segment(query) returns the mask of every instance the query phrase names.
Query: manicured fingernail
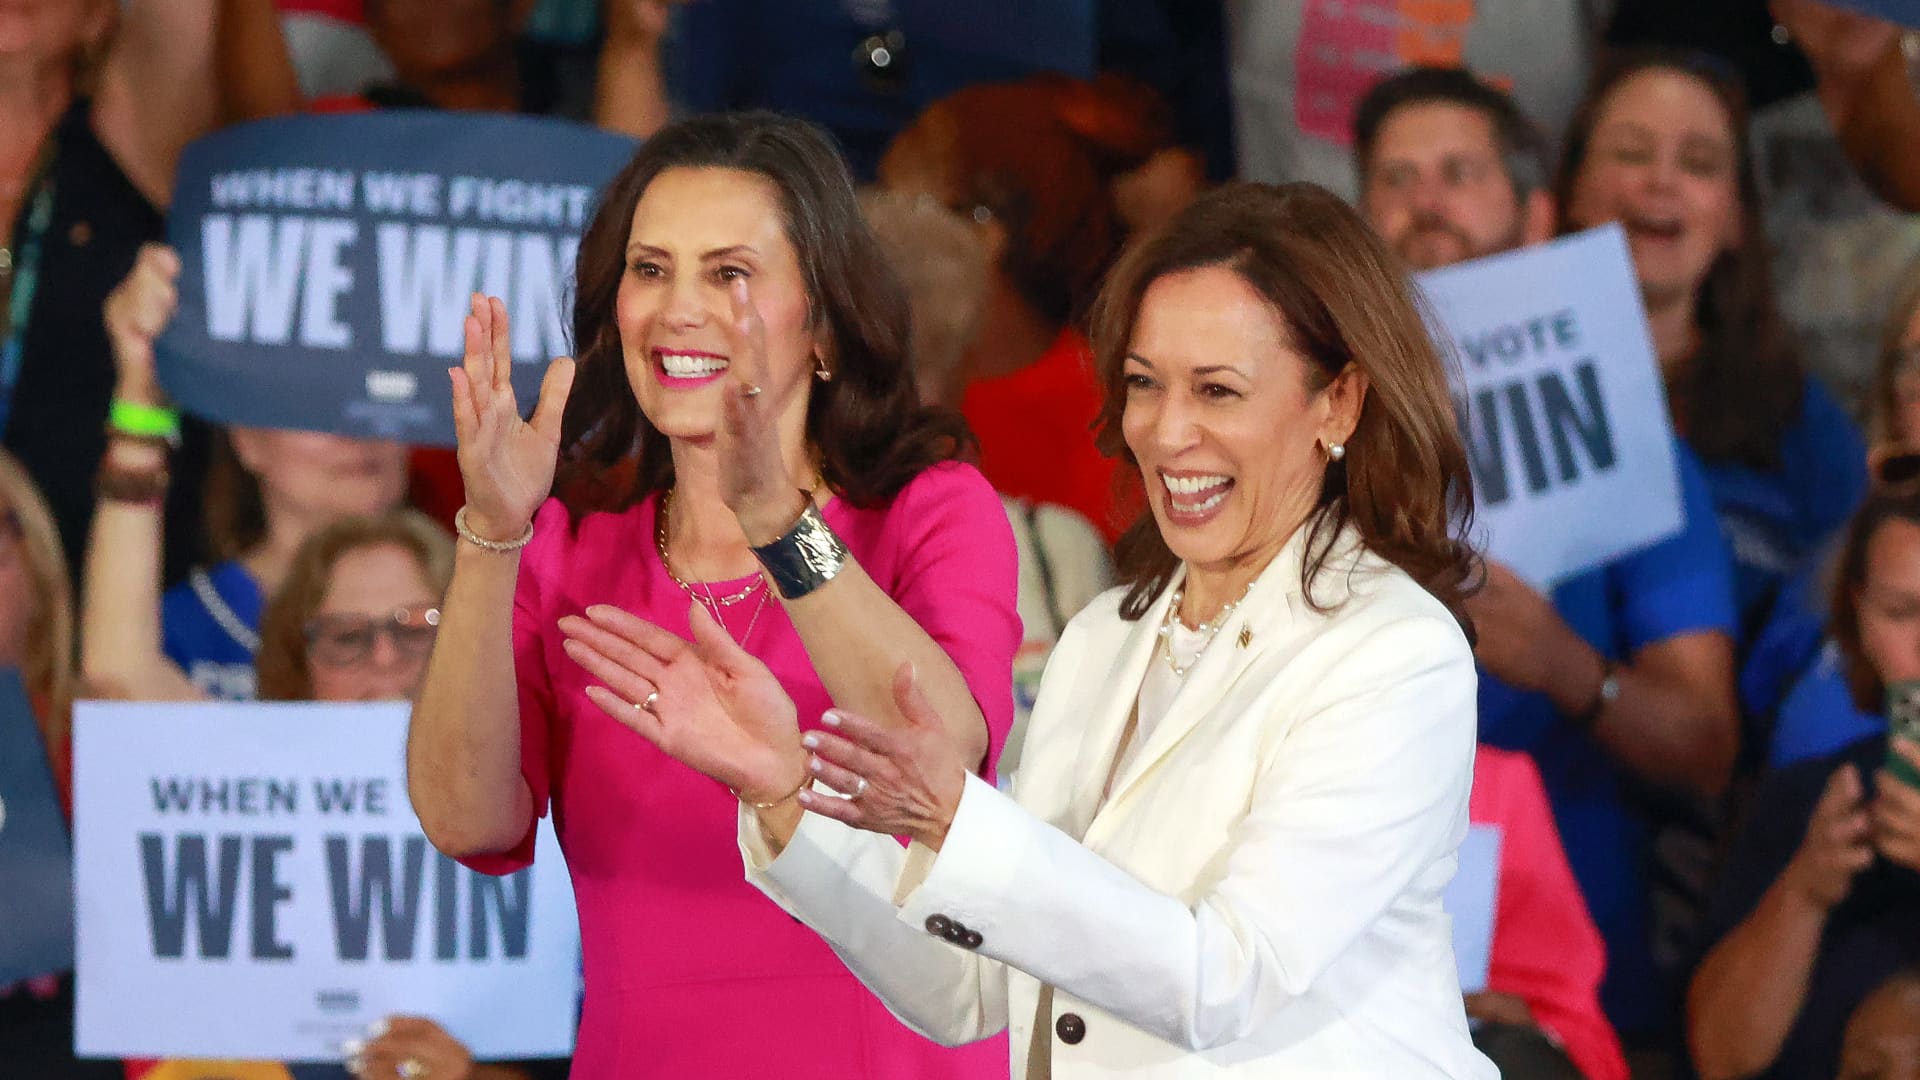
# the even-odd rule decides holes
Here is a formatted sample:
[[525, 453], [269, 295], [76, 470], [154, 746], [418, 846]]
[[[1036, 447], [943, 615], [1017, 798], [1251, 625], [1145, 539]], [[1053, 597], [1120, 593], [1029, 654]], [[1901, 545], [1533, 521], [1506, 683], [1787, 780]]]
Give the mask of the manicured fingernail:
[[817, 734], [809, 732], [803, 736], [801, 741], [803, 746], [809, 749], [815, 749], [820, 745], [820, 740]]
[[367, 1037], [370, 1039], [377, 1039], [385, 1035], [389, 1029], [389, 1025], [386, 1019], [382, 1018], [377, 1020], [370, 1024], [367, 1030]]
[[824, 725], [834, 727], [840, 726], [842, 721], [839, 712], [832, 710], [828, 710], [822, 714], [821, 720]]
[[818, 773], [823, 772], [824, 764], [821, 759], [816, 756], [809, 759], [809, 768], [811, 772]]
[[812, 806], [815, 796], [809, 791], [804, 788], [796, 794], [796, 799], [802, 806]]
[[365, 1045], [361, 1039], [348, 1039], [341, 1044], [339, 1049], [343, 1057], [351, 1059], [359, 1056], [363, 1050]]

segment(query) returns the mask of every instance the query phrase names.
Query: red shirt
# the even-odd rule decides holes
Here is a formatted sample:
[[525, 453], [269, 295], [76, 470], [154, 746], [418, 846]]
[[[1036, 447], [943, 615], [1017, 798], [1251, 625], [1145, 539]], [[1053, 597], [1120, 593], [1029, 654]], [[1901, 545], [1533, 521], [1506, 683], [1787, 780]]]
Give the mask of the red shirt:
[[1091, 349], [1083, 335], [1069, 326], [1036, 362], [1009, 375], [972, 382], [963, 398], [962, 411], [980, 441], [980, 470], [1000, 493], [1039, 502], [1061, 504], [1077, 511], [1100, 528], [1110, 542], [1125, 523], [1116, 521], [1113, 483], [1117, 461], [1102, 456], [1095, 448], [1091, 426], [1101, 410], [1102, 393], [1093, 369]]
[[1495, 825], [1502, 830], [1497, 900], [1487, 990], [1520, 998], [1528, 1006], [1538, 1024], [1557, 1039], [1588, 1080], [1627, 1080], [1628, 1072], [1617, 1036], [1600, 1008], [1598, 991], [1605, 966], [1605, 946], [1570, 869], [1537, 768], [1529, 756], [1481, 744], [1477, 749], [1469, 817], [1475, 825]]

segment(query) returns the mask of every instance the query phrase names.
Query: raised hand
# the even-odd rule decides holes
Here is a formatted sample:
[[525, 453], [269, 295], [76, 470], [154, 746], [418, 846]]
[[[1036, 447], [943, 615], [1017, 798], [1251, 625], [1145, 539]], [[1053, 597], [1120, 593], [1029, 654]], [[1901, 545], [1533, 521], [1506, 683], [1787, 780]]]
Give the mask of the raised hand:
[[903, 664], [894, 677], [893, 692], [905, 723], [892, 727], [837, 709], [822, 717], [832, 731], [808, 732], [801, 744], [814, 752], [808, 766], [814, 775], [847, 797], [842, 799], [803, 790], [798, 796], [802, 807], [862, 829], [912, 839], [938, 851], [958, 809], [969, 770], [940, 717], [917, 685], [911, 664]]
[[1782, 876], [1785, 882], [1795, 893], [1824, 913], [1836, 906], [1849, 894], [1854, 877], [1873, 861], [1872, 826], [1863, 798], [1862, 784], [1857, 770], [1850, 764], [1841, 766], [1830, 777], [1815, 808], [1802, 843]]
[[777, 412], [767, 396], [756, 391], [767, 386], [770, 378], [764, 322], [752, 301], [745, 278], [735, 278], [729, 288], [731, 311], [725, 326], [729, 352], [729, 378], [724, 385], [722, 415], [714, 443], [720, 469], [723, 499], [734, 513], [751, 544], [767, 544], [783, 534], [803, 509], [781, 451]]
[[697, 601], [689, 612], [695, 639], [690, 643], [618, 608], [602, 604], [588, 609], [585, 618], [570, 616], [560, 620], [564, 651], [604, 685], [588, 686], [587, 695], [600, 710], [640, 734], [670, 756], [729, 787], [748, 803], [769, 804], [789, 798], [807, 777], [793, 702], [767, 667], [740, 647]]
[[[1877, 792], [1872, 808], [1874, 846], [1881, 856], [1889, 861], [1912, 870], [1920, 870], [1920, 792], [1884, 768], [1878, 775]], [[1894, 736], [1889, 739], [1891, 750], [1916, 768], [1920, 768], [1920, 745], [1904, 737]]]
[[110, 293], [103, 308], [103, 318], [116, 369], [115, 399], [139, 404], [156, 405], [164, 400], [155, 373], [154, 342], [169, 323], [178, 306], [177, 282], [182, 263], [173, 249], [157, 242], [142, 245], [131, 271]]
[[551, 489], [557, 461], [562, 418], [574, 376], [574, 361], [564, 357], [555, 359], [548, 367], [531, 420], [521, 420], [511, 380], [510, 332], [505, 308], [500, 299], [475, 295], [465, 323], [465, 354], [462, 367], [450, 369], [459, 460], [468, 506], [467, 525], [485, 538], [506, 541], [519, 536]]

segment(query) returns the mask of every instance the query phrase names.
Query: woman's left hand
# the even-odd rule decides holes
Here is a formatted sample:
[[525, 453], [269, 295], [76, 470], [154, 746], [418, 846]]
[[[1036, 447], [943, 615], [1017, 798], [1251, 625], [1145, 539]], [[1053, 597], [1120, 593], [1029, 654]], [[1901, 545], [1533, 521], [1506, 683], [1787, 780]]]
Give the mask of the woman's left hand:
[[808, 732], [801, 744], [813, 752], [808, 764], [814, 775], [847, 797], [839, 798], [804, 789], [798, 797], [804, 808], [864, 830], [910, 838], [937, 852], [941, 847], [958, 808], [969, 770], [940, 719], [916, 684], [912, 664], [901, 665], [892, 687], [905, 724], [893, 728], [841, 710], [831, 710], [821, 719], [832, 730]]
[[764, 322], [753, 302], [745, 278], [734, 278], [729, 287], [731, 311], [725, 327], [729, 351], [729, 379], [724, 383], [722, 417], [713, 441], [720, 468], [723, 498], [741, 526], [750, 544], [763, 545], [781, 537], [805, 507], [796, 500], [796, 488], [781, 451], [778, 412], [768, 391], [771, 379]]
[[358, 1046], [349, 1045], [347, 1069], [356, 1076], [367, 1078], [420, 1078], [424, 1080], [469, 1080], [473, 1066], [472, 1057], [466, 1047], [432, 1020], [415, 1017], [395, 1016], [375, 1024], [366, 1043]]

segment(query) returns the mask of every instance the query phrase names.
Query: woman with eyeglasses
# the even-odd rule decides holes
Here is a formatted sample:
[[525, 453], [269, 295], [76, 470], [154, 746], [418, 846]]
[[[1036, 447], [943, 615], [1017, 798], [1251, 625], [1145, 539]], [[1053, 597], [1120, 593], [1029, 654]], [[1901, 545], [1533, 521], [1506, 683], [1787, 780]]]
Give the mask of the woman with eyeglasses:
[[[439, 623], [439, 606], [452, 572], [452, 541], [438, 525], [418, 512], [404, 510], [377, 517], [348, 517], [325, 526], [306, 541], [292, 559], [282, 586], [265, 606], [258, 657], [259, 695], [262, 700], [343, 702], [410, 699], [420, 686]], [[346, 1071], [360, 1077], [411, 1077], [435, 1080], [520, 1080], [528, 1074], [513, 1066], [475, 1064], [465, 1046], [432, 1021], [413, 1017], [391, 1017], [375, 1027], [381, 1034], [350, 1046]], [[168, 1080], [210, 1080], [232, 1074], [226, 1062], [165, 1062]], [[340, 1066], [286, 1065], [288, 1080], [325, 1080], [342, 1075]], [[132, 1080], [141, 1080], [151, 1066], [144, 1062], [128, 1070]]]
[[407, 492], [407, 450], [402, 444], [323, 433], [246, 428], [230, 429], [217, 449], [205, 496], [206, 534], [216, 558], [163, 595], [161, 577], [163, 502], [173, 479], [170, 461], [175, 440], [148, 425], [169, 415], [155, 375], [153, 344], [176, 310], [179, 257], [157, 243], [143, 248], [132, 270], [109, 297], [103, 314], [117, 369], [114, 415], [96, 488], [99, 504], [88, 546], [81, 650], [84, 672], [102, 691], [134, 700], [248, 699], [255, 696], [255, 661], [264, 599], [276, 591], [305, 540], [345, 516], [381, 514], [401, 504]]
[[1865, 492], [1864, 445], [1855, 427], [1824, 387], [1806, 372], [1777, 305], [1761, 223], [1761, 205], [1743, 89], [1729, 67], [1707, 56], [1658, 49], [1626, 51], [1600, 69], [1570, 126], [1555, 192], [1564, 231], [1618, 222], [1626, 233], [1677, 431], [1703, 461], [1722, 528], [1734, 554], [1736, 597], [1744, 631], [1751, 631], [1786, 575], [1840, 529]]

